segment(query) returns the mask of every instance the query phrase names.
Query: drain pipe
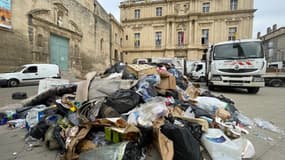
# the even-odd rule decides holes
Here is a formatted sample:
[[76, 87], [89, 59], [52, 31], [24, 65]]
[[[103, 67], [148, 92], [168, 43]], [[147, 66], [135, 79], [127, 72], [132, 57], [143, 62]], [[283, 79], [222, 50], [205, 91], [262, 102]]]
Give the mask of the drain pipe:
[[109, 29], [110, 35], [109, 33], [110, 43], [110, 51], [109, 55], [110, 61], [110, 66], [112, 66], [112, 17], [110, 13], [109, 14], [109, 23], [110, 21], [109, 25]]

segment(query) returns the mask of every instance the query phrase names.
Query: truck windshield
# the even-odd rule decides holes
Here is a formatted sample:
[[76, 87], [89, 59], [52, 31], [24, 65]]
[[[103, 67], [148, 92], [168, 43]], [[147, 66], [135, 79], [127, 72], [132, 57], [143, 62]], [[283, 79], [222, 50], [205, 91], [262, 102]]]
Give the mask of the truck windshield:
[[219, 45], [214, 48], [214, 57], [213, 55], [214, 60], [219, 60], [236, 59], [255, 58], [263, 58], [264, 56], [263, 52], [262, 51], [261, 43], [259, 42], [240, 42], [238, 43]]

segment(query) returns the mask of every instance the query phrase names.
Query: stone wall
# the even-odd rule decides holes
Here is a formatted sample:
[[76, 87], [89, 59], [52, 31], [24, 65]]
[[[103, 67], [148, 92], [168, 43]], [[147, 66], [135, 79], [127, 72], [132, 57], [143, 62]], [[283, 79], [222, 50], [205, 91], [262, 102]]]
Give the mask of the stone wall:
[[[20, 0], [22, 1], [12, 0], [12, 30], [0, 29], [1, 40], [0, 43], [0, 71], [12, 67], [28, 63], [50, 63], [50, 35], [53, 34], [67, 38], [69, 42], [69, 48], [68, 59], [69, 69], [77, 73], [95, 70], [96, 71], [102, 71], [109, 66], [110, 60], [109, 62], [110, 42], [110, 24], [107, 12], [99, 5], [96, 5], [97, 1], [89, 0]], [[104, 41], [103, 47], [100, 46], [100, 41], [103, 37]]]

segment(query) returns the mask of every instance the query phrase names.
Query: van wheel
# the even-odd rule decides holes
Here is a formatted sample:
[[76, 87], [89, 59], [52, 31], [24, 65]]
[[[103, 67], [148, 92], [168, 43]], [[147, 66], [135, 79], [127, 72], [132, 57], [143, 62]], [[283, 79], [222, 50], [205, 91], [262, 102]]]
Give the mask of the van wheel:
[[19, 85], [19, 81], [15, 79], [12, 79], [8, 81], [8, 85], [11, 87], [17, 87]]
[[274, 79], [270, 81], [269, 84], [270, 86], [275, 87], [281, 87], [282, 85], [282, 81], [279, 79]]
[[253, 94], [257, 94], [258, 93], [260, 88], [258, 87], [249, 87], [248, 89], [247, 87], [248, 93]]

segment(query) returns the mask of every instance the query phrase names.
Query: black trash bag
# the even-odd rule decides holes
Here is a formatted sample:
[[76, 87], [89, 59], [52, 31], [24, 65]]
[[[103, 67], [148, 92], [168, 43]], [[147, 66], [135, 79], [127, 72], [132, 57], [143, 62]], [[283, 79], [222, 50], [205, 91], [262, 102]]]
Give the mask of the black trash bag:
[[177, 120], [183, 123], [185, 126], [186, 127], [190, 128], [191, 133], [197, 141], [200, 141], [201, 138], [203, 133], [202, 128], [202, 126], [201, 125], [197, 123], [191, 122], [177, 118], [174, 118]]
[[41, 121], [35, 126], [31, 128], [30, 129], [30, 130], [28, 134], [32, 137], [38, 139], [44, 139], [45, 134], [49, 127], [49, 125], [44, 121], [46, 120], [43, 120]]
[[71, 94], [75, 92], [76, 92], [77, 86], [76, 84], [67, 84], [69, 85], [64, 85], [52, 88], [42, 93], [41, 93], [32, 99], [28, 100], [23, 106], [34, 106], [44, 104], [47, 106], [50, 106], [50, 103], [55, 101], [56, 100], [52, 98], [55, 98], [57, 96], [61, 97], [62, 95], [67, 94]]
[[65, 151], [66, 153], [66, 146], [65, 142], [60, 133], [62, 129], [61, 128], [59, 125], [56, 125], [53, 131], [53, 135], [55, 140], [56, 140], [58, 144], [60, 149], [60, 153], [63, 154]]
[[172, 116], [168, 117], [165, 117], [166, 119], [167, 120], [173, 124], [175, 124], [175, 122], [180, 122], [180, 124], [181, 126], [189, 128], [191, 133], [197, 141], [200, 141], [201, 138], [203, 133], [202, 128], [203, 127], [199, 124], [194, 122], [192, 122], [179, 118], [175, 117], [171, 117]]
[[12, 94], [12, 99], [20, 100], [27, 99], [28, 95], [27, 97], [27, 93], [23, 92], [16, 92]]
[[29, 106], [25, 107], [17, 108], [16, 111], [17, 115], [19, 119], [25, 119], [27, 114], [29, 111], [29, 110], [33, 108], [33, 106]]
[[123, 160], [140, 160], [142, 156], [142, 149], [137, 142], [129, 142], [126, 146], [124, 155], [122, 159]]
[[141, 135], [139, 139], [139, 146], [143, 148], [148, 146], [152, 144], [153, 142], [153, 127], [147, 127], [141, 126], [137, 126], [139, 129], [141, 133]]
[[235, 103], [235, 102], [231, 100], [231, 99], [224, 96], [225, 95], [221, 95], [217, 97], [218, 99], [229, 104], [234, 105]]
[[107, 98], [106, 105], [110, 106], [111, 107], [121, 114], [124, 113], [125, 113], [136, 107], [140, 102], [140, 97], [135, 91], [126, 89], [121, 89], [112, 94], [108, 97]]
[[187, 127], [182, 127], [174, 124], [168, 123], [167, 123], [162, 126], [161, 127], [161, 132], [167, 137], [171, 140], [173, 141], [174, 147], [174, 156], [173, 160], [190, 160], [188, 159], [195, 160], [202, 160], [202, 156], [200, 150], [200, 146], [199, 142], [195, 139], [191, 132], [191, 128]]
[[175, 99], [179, 99], [179, 94], [177, 90], [167, 90], [166, 93], [166, 97], [169, 97], [170, 96], [174, 98]]
[[115, 110], [111, 107], [103, 103], [101, 109], [100, 107], [99, 116], [101, 118], [107, 118], [120, 117], [121, 115]]
[[119, 62], [117, 63], [116, 63], [105, 71], [104, 74], [104, 75], [109, 74], [115, 73], [119, 73], [123, 71], [125, 67], [123, 64], [122, 66], [120, 62]]
[[176, 78], [176, 85], [180, 88], [185, 91], [187, 89], [188, 85], [183, 79], [180, 79]]
[[137, 79], [135, 75], [131, 73], [128, 72], [126, 68], [123, 72], [122, 79], [127, 80], [136, 80]]
[[209, 118], [213, 119], [212, 115], [210, 113], [203, 109], [198, 107], [192, 107], [192, 111], [194, 112], [195, 116], [195, 118], [199, 118], [203, 116]]

